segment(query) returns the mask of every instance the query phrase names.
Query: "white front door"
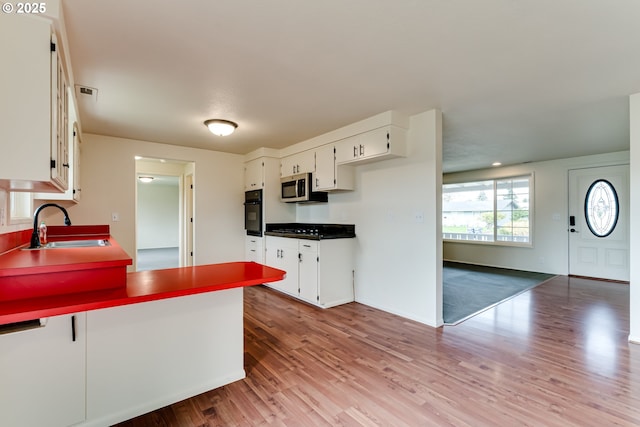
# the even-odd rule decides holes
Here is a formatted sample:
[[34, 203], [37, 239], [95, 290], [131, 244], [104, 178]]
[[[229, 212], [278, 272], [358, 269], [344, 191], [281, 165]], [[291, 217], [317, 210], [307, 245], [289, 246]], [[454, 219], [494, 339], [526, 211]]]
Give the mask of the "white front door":
[[625, 281], [629, 281], [629, 165], [618, 165], [614, 166], [569, 170], [569, 274], [573, 275]]

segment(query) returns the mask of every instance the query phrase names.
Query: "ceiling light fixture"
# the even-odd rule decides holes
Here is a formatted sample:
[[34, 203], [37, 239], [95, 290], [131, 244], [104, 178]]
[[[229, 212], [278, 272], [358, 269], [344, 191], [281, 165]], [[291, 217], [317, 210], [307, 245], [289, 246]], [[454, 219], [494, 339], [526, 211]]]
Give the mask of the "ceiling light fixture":
[[218, 119], [211, 119], [204, 122], [204, 123], [209, 129], [212, 133], [218, 136], [226, 136], [232, 134], [238, 126], [237, 124], [231, 121]]
[[497, 162], [492, 163], [493, 168], [494, 167], [501, 166], [502, 164], [503, 163], [499, 162], [495, 161]]
[[139, 176], [139, 180], [144, 183], [148, 183], [152, 181], [153, 181], [154, 177], [152, 176]]

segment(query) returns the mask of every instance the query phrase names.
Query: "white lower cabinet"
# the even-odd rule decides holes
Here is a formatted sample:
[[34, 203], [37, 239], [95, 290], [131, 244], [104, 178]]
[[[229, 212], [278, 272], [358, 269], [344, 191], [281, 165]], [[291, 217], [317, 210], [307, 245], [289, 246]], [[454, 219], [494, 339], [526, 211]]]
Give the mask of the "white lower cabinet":
[[304, 300], [313, 304], [318, 304], [318, 271], [319, 263], [318, 250], [319, 242], [310, 240], [298, 240], [299, 251], [298, 282], [299, 298]]
[[243, 351], [243, 288], [224, 290], [87, 312], [87, 425], [96, 426], [111, 425], [241, 379], [245, 377]]
[[264, 263], [264, 253], [263, 238], [256, 236], [246, 236], [245, 243], [245, 258], [247, 261], [251, 261], [259, 263]]
[[[285, 281], [268, 283], [268, 286], [320, 307], [326, 308], [354, 301], [353, 273], [354, 269], [354, 238], [313, 240], [266, 236], [266, 265], [286, 270], [287, 274]], [[287, 262], [277, 257], [278, 251], [286, 246]], [[288, 255], [295, 250], [294, 256]], [[294, 257], [296, 262], [291, 262]]]
[[224, 290], [47, 318], [45, 327], [36, 323], [32, 329], [9, 332], [6, 326], [0, 326], [0, 426], [23, 427], [109, 426], [244, 378], [243, 305], [243, 287]]
[[[42, 319], [43, 327], [37, 324], [32, 328], [0, 335], [0, 425], [16, 427], [48, 426], [52, 427], [73, 425], [85, 421], [85, 405], [86, 317], [85, 313], [63, 315]], [[6, 326], [0, 329], [6, 331]]]
[[288, 238], [269, 236], [265, 236], [266, 246], [266, 265], [273, 267], [278, 268], [287, 272], [285, 277], [282, 281], [268, 283], [268, 286], [291, 295], [298, 296], [298, 240]]

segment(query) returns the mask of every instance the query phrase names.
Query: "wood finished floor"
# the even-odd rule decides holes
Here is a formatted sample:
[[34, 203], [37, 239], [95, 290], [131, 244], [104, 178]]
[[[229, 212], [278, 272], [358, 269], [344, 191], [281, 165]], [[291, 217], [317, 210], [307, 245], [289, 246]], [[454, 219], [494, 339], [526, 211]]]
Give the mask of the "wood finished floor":
[[355, 303], [324, 310], [305, 305], [264, 287], [245, 288], [245, 366], [247, 378], [120, 424], [121, 427], [154, 426], [556, 426], [640, 426], [640, 345], [628, 344], [629, 322], [629, 285], [560, 276], [460, 324], [436, 329]]

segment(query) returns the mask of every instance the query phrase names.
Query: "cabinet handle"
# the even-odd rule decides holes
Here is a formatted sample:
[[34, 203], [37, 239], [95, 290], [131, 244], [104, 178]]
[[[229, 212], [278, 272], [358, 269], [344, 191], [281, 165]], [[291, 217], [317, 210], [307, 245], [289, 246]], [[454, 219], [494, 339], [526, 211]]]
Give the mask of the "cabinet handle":
[[72, 337], [72, 341], [75, 342], [76, 340], [76, 320], [75, 322], [76, 317], [77, 316], [73, 315], [71, 317], [71, 325]]
[[357, 147], [355, 146], [353, 146], [353, 156], [354, 158], [357, 157]]
[[320, 179], [316, 178], [316, 188], [320, 187], [319, 186], [319, 180]]
[[364, 145], [360, 145], [360, 154], [361, 156], [364, 155]]
[[300, 253], [298, 254], [299, 258], [299, 262], [302, 262], [302, 253]]
[[309, 248], [311, 248], [311, 246], [307, 244], [305, 244], [302, 246]]
[[0, 325], [0, 335], [29, 330], [40, 328], [46, 326], [46, 323], [44, 323], [39, 319], [32, 320], [26, 321], [21, 321], [3, 325]]

